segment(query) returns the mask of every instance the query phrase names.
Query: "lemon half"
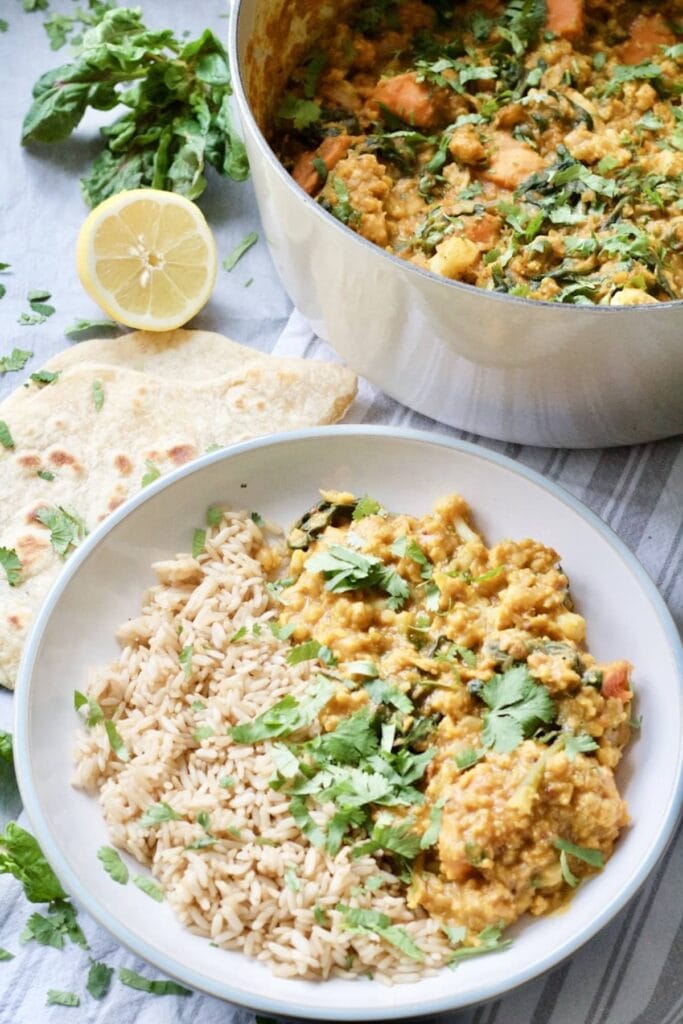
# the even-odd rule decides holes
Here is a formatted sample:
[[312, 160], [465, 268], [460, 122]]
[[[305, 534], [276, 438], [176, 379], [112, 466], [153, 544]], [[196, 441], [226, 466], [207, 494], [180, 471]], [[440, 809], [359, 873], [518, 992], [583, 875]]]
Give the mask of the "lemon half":
[[93, 209], [84, 222], [77, 241], [77, 270], [83, 286], [91, 298], [112, 318], [132, 328], [154, 331], [172, 330], [183, 325], [205, 305], [215, 284], [217, 259], [215, 239], [201, 212], [193, 202], [175, 193], [152, 189], [136, 189], [115, 194]]

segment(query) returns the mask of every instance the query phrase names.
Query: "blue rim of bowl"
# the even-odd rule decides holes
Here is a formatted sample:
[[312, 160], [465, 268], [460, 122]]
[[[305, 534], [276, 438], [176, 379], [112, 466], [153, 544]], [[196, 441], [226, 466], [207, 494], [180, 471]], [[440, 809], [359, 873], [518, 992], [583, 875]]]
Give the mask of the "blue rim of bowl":
[[653, 607], [669, 641], [678, 670], [679, 684], [683, 690], [683, 644], [667, 606], [650, 577], [629, 549], [599, 517], [560, 486], [507, 457], [472, 444], [433, 433], [402, 428], [346, 425], [279, 433], [230, 446], [204, 456], [160, 478], [123, 504], [95, 529], [74, 552], [46, 598], [27, 641], [19, 669], [15, 699], [15, 767], [23, 805], [40, 846], [67, 892], [103, 927], [123, 945], [153, 966], [195, 989], [240, 1006], [286, 1018], [359, 1022], [364, 1021], [415, 1018], [444, 1013], [502, 996], [551, 969], [592, 939], [635, 895], [665, 851], [673, 835], [683, 798], [683, 745], [679, 745], [677, 772], [664, 822], [648, 854], [626, 886], [609, 901], [588, 925], [540, 960], [515, 973], [510, 983], [481, 984], [478, 993], [459, 1002], [457, 994], [409, 1002], [375, 1012], [371, 1006], [356, 1010], [282, 1001], [265, 995], [232, 988], [229, 983], [217, 984], [154, 949], [123, 925], [111, 919], [105, 907], [83, 887], [59, 847], [43, 815], [33, 787], [28, 732], [32, 670], [48, 620], [65, 587], [94, 550], [121, 521], [151, 497], [173, 486], [176, 482], [217, 462], [226, 461], [250, 450], [301, 441], [339, 437], [388, 437], [397, 441], [418, 441], [462, 452], [493, 463], [529, 480], [580, 515], [615, 551], [635, 577]]
[[[371, 242], [334, 217], [296, 183], [275, 154], [253, 115], [244, 84], [239, 53], [240, 20], [244, 0], [236, 0], [231, 6], [229, 27], [228, 52], [232, 76], [231, 84], [242, 122], [246, 121], [263, 157], [278, 176], [298, 197], [302, 205], [334, 229], [363, 247], [376, 253], [378, 258], [386, 260], [408, 273], [456, 291], [480, 292], [489, 299], [506, 304], [513, 302], [533, 308], [542, 307], [566, 311], [557, 315], [573, 315], [585, 318], [589, 316], [646, 316], [654, 309], [652, 304], [628, 306], [574, 305], [527, 298], [483, 289], [479, 287], [443, 277], [409, 262]], [[682, 299], [670, 299], [665, 302], [658, 302], [656, 309], [681, 309]]]

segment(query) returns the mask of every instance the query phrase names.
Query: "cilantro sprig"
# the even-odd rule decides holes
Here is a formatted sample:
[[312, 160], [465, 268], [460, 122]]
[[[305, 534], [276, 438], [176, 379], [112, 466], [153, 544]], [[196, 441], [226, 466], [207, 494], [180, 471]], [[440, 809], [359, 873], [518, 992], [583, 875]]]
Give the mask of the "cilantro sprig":
[[484, 714], [484, 727], [482, 733], [482, 745], [499, 753], [509, 753], [526, 738], [530, 738], [540, 725], [552, 723], [556, 716], [556, 707], [546, 687], [536, 682], [529, 673], [525, 665], [515, 665], [503, 674], [494, 676], [487, 684], [473, 687], [489, 709]]

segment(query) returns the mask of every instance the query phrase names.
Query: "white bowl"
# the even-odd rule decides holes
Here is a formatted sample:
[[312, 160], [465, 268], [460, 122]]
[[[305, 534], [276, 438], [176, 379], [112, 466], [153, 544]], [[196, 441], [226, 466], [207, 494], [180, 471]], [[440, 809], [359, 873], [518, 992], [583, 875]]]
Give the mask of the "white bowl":
[[[638, 889], [664, 850], [676, 823], [683, 795], [682, 753], [683, 653], [677, 631], [652, 582], [621, 542], [592, 514], [557, 487], [501, 456], [431, 435], [378, 428], [338, 427], [282, 435], [246, 443], [208, 456], [161, 479], [116, 511], [71, 557], [38, 617], [23, 659], [16, 697], [16, 758], [20, 790], [36, 836], [67, 891], [121, 942], [157, 967], [193, 987], [267, 1013], [320, 1020], [368, 1020], [415, 1017], [449, 1010], [497, 996], [552, 967], [600, 930]], [[605, 870], [580, 887], [566, 913], [518, 923], [511, 948], [480, 963], [476, 959], [415, 984], [386, 987], [368, 980], [315, 983], [280, 979], [240, 954], [221, 951], [183, 929], [167, 905], [155, 905], [134, 886], [118, 887], [104, 872], [95, 852], [108, 839], [97, 801], [71, 788], [72, 750], [78, 723], [72, 704], [73, 690], [84, 686], [87, 668], [115, 656], [114, 629], [139, 608], [142, 592], [153, 580], [151, 562], [189, 548], [193, 526], [203, 523], [206, 507], [220, 502], [257, 511], [286, 526], [314, 502], [320, 486], [371, 494], [391, 509], [423, 514], [443, 494], [459, 491], [475, 509], [475, 521], [489, 541], [532, 536], [557, 548], [570, 579], [574, 601], [587, 619], [589, 647], [599, 660], [626, 658], [634, 663], [638, 713], [643, 715], [643, 732], [632, 741], [617, 776], [633, 817]]]

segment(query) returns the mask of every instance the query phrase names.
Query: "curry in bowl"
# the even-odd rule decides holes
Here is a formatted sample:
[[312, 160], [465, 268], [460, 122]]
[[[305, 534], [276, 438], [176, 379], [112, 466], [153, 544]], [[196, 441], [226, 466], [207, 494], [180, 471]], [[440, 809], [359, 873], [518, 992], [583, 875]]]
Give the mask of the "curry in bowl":
[[640, 4], [607, 0], [478, 0], [457, 4], [416, 0], [374, 0], [355, 9], [333, 32], [316, 41], [290, 77], [275, 113], [270, 142], [297, 182], [333, 215], [376, 245], [436, 274], [487, 289], [533, 299], [578, 304], [635, 305], [680, 299], [683, 293], [683, 116], [681, 105], [683, 50], [683, 8], [679, 2]]
[[[568, 902], [579, 884], [604, 868], [629, 817], [613, 775], [631, 733], [631, 665], [623, 659], [599, 664], [585, 648], [585, 621], [573, 607], [557, 552], [535, 540], [503, 540], [489, 548], [475, 528], [463, 498], [451, 494], [423, 517], [390, 513], [375, 499], [325, 491], [321, 502], [302, 517], [286, 538], [258, 514], [209, 508], [206, 527], [193, 530], [192, 550], [154, 564], [158, 582], [145, 596], [141, 612], [121, 625], [119, 657], [93, 672], [86, 689], [74, 698], [87, 726], [77, 745], [75, 783], [98, 796], [113, 844], [150, 868], [155, 878], [134, 874], [132, 881], [155, 899], [168, 901], [185, 926], [222, 949], [239, 950], [288, 978], [369, 977], [386, 982], [413, 982], [436, 969], [508, 947], [505, 929], [525, 913], [541, 916]], [[129, 871], [111, 846], [97, 854], [114, 881], [126, 883]]]

